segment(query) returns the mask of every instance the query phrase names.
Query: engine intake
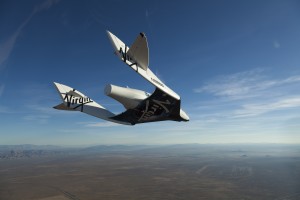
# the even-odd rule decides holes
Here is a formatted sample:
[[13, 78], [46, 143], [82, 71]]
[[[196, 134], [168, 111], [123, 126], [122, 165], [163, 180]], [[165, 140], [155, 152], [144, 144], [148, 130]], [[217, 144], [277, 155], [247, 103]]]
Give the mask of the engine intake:
[[106, 95], [116, 100], [122, 104], [127, 109], [132, 109], [138, 106], [140, 102], [147, 98], [150, 95], [144, 91], [139, 90], [130, 88], [126, 88], [118, 86], [112, 85], [113, 84], [109, 84], [105, 87], [104, 91]]

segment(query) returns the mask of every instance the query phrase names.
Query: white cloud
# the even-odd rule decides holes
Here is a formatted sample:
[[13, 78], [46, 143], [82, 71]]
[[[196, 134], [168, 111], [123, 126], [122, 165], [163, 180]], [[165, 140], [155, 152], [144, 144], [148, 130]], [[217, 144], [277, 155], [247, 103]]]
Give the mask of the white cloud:
[[280, 47], [280, 43], [277, 41], [273, 41], [273, 46], [275, 49], [279, 49]]
[[119, 126], [122, 124], [119, 124], [111, 122], [84, 122], [85, 126], [88, 127], [112, 127]]
[[249, 71], [241, 72], [230, 75], [225, 76], [221, 76], [208, 82], [203, 86], [199, 88], [194, 89], [194, 93], [207, 93], [219, 97], [225, 98], [231, 100], [236, 100], [257, 97], [264, 95], [264, 91], [267, 91], [274, 87], [281, 86], [293, 83], [300, 82], [300, 76], [292, 76], [287, 78], [281, 79], [269, 79], [263, 75], [263, 69], [255, 69]]
[[34, 13], [40, 12], [41, 11], [46, 10], [50, 8], [54, 5], [58, 3], [60, 0], [47, 0], [45, 1], [39, 5], [36, 6], [33, 12]]
[[24, 120], [29, 121], [33, 121], [37, 122], [41, 124], [43, 124], [47, 123], [49, 118], [51, 117], [47, 115], [36, 115], [32, 114], [34, 115], [27, 115], [23, 117]]
[[201, 87], [194, 90], [197, 93], [213, 95], [215, 98], [208, 101], [202, 102], [201, 101], [197, 111], [202, 110], [194, 117], [198, 119], [206, 119], [207, 117], [218, 120], [244, 118], [242, 119], [257, 118], [257, 116], [265, 117], [269, 117], [268, 113], [275, 111], [279, 111], [274, 115], [283, 118], [291, 113], [300, 109], [300, 94], [298, 89], [300, 86], [300, 75], [295, 75], [287, 77], [275, 78], [271, 78], [265, 75], [265, 71], [261, 69], [256, 69], [254, 70], [246, 71], [224, 76], [217, 77], [209, 81]]
[[255, 116], [263, 114], [268, 112], [286, 109], [291, 108], [300, 107], [300, 96], [296, 96], [298, 97], [288, 97], [268, 103], [254, 104], [248, 104], [242, 105], [242, 108], [237, 110], [233, 112], [233, 117], [244, 117]]
[[80, 133], [85, 132], [81, 129], [60, 129], [56, 131], [59, 131], [57, 132], [70, 133], [78, 133], [79, 132]]
[[16, 31], [14, 34], [0, 45], [0, 70], [4, 68], [3, 63], [4, 65], [4, 63], [8, 58], [11, 53], [15, 43], [17, 36], [18, 38], [19, 32], [20, 31]]
[[208, 93], [213, 95], [216, 96], [222, 97], [239, 98], [243, 97], [244, 95], [248, 96], [249, 92], [257, 87], [255, 83], [259, 80], [262, 79], [261, 74], [260, 75], [261, 71], [260, 69], [256, 69], [254, 70], [237, 73], [230, 75], [224, 76], [220, 76], [210, 81], [209, 81], [203, 86], [199, 88], [194, 89], [194, 92], [199, 93]]
[[9, 114], [16, 113], [7, 107], [5, 106], [0, 106], [0, 114]]

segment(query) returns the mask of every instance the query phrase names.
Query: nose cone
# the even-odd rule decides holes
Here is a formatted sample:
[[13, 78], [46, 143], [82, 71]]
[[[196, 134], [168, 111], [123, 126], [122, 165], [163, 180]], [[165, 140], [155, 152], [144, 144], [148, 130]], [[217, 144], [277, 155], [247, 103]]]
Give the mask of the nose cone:
[[189, 121], [189, 118], [187, 114], [181, 109], [180, 110], [180, 117], [181, 117], [183, 121]]

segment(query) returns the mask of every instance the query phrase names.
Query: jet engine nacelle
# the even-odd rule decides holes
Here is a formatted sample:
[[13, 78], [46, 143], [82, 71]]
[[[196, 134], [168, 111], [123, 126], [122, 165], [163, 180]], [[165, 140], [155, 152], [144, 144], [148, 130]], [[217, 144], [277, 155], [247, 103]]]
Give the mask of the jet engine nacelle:
[[116, 100], [122, 104], [127, 109], [132, 109], [136, 107], [142, 101], [148, 97], [149, 97], [149, 94], [147, 92], [135, 89], [130, 88], [126, 88], [117, 86], [110, 84], [105, 87], [104, 91], [106, 95]]

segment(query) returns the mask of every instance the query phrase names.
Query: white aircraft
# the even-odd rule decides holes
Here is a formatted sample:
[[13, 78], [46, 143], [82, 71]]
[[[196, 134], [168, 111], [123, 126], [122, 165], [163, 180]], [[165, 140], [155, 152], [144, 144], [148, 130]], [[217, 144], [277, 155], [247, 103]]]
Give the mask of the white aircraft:
[[54, 107], [55, 109], [73, 111], [80, 111], [85, 113], [108, 121], [128, 125], [134, 125], [140, 123], [169, 120], [178, 121], [189, 121], [189, 117], [181, 108], [181, 101], [180, 96], [164, 84], [148, 67], [149, 61], [149, 54], [148, 45], [146, 37], [143, 33], [140, 33], [135, 41], [130, 48], [124, 44], [121, 40], [111, 33], [112, 32], [107, 31], [108, 36], [113, 46], [116, 55], [131, 68], [151, 83], [156, 87], [155, 91], [151, 94], [140, 90], [116, 86], [110, 84], [106, 86], [104, 91], [106, 95], [111, 97], [120, 102], [127, 109], [123, 113], [116, 115], [106, 109], [91, 99], [80, 92], [68, 86], [54, 82], [55, 85], [62, 99], [63, 103], [60, 104]]

